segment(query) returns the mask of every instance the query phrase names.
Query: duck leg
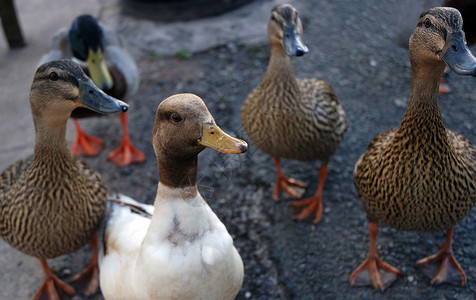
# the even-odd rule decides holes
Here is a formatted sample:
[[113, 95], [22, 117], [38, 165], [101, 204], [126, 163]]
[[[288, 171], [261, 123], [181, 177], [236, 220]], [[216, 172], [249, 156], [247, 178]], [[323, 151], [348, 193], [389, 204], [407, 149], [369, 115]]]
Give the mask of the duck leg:
[[108, 159], [121, 167], [123, 167], [132, 163], [139, 163], [145, 161], [145, 155], [139, 151], [136, 147], [133, 146], [130, 140], [130, 136], [128, 131], [127, 118], [127, 113], [121, 113], [120, 115], [121, 123], [123, 131], [123, 138], [120, 146], [109, 154]]
[[93, 237], [90, 242], [93, 254], [90, 260], [90, 265], [88, 266], [79, 273], [74, 276], [73, 282], [77, 282], [86, 277], [90, 275], [90, 279], [86, 290], [84, 294], [88, 296], [94, 295], [98, 291], [99, 285], [99, 278], [98, 255], [98, 232]]
[[103, 141], [96, 137], [87, 134], [81, 129], [79, 125], [78, 120], [73, 118], [73, 122], [75, 126], [77, 135], [76, 139], [73, 144], [72, 151], [73, 155], [78, 156], [94, 156], [98, 154], [102, 149], [103, 145]]
[[417, 266], [422, 268], [423, 273], [431, 278], [432, 278], [431, 283], [439, 284], [446, 282], [456, 285], [464, 286], [466, 282], [466, 277], [465, 273], [454, 256], [452, 245], [452, 238], [454, 231], [454, 226], [449, 229], [447, 229], [446, 242], [440, 246], [441, 250], [437, 253], [428, 257], [421, 259], [417, 262]]
[[301, 181], [291, 178], [286, 177], [282, 171], [280, 167], [280, 158], [276, 157], [273, 157], [274, 162], [276, 167], [277, 177], [276, 183], [272, 193], [272, 197], [276, 202], [279, 201], [279, 190], [281, 189], [293, 199], [295, 199], [301, 196], [303, 192], [299, 192], [291, 186], [302, 188], [306, 188], [307, 184]]
[[322, 216], [323, 207], [322, 202], [322, 197], [324, 188], [324, 184], [327, 176], [328, 170], [327, 164], [320, 167], [318, 173], [318, 186], [316, 191], [314, 195], [310, 198], [294, 202], [290, 205], [294, 207], [298, 207], [305, 206], [296, 218], [300, 221], [305, 219], [315, 212], [316, 214], [315, 219], [314, 217], [313, 223], [315, 224], [319, 222]]
[[378, 251], [376, 247], [376, 240], [379, 227], [377, 222], [369, 222], [369, 251], [367, 257], [363, 263], [354, 270], [350, 277], [350, 282], [351, 286], [361, 286], [372, 285], [375, 289], [379, 289], [382, 291], [396, 280], [397, 276], [402, 274], [401, 271], [380, 259]]
[[35, 295], [33, 299], [36, 300], [40, 299], [43, 294], [45, 293], [49, 300], [59, 300], [60, 298], [57, 291], [56, 287], [63, 291], [69, 295], [73, 295], [75, 292], [74, 288], [58, 278], [55, 274], [54, 270], [50, 269], [45, 259], [39, 259], [45, 274], [45, 281]]
[[449, 73], [449, 68], [446, 66], [442, 76], [440, 79], [439, 90], [439, 94], [447, 94], [451, 92], [451, 90], [447, 82], [446, 81], [445, 77], [448, 77]]

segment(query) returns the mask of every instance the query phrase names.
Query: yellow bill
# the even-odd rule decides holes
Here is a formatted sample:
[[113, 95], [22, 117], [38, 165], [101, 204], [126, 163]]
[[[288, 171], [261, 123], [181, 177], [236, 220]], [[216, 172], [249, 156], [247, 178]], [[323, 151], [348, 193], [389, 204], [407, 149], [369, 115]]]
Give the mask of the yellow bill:
[[213, 121], [209, 123], [203, 123], [203, 133], [201, 139], [198, 140], [199, 144], [223, 153], [229, 153], [234, 154], [243, 153], [247, 150], [248, 144], [244, 141], [240, 139], [233, 137], [226, 133], [217, 126]]
[[113, 86], [113, 82], [112, 77], [109, 71], [103, 56], [102, 50], [99, 47], [95, 53], [92, 49], [89, 49], [88, 57], [87, 62], [90, 75], [92, 80], [96, 86], [103, 90], [110, 90]]

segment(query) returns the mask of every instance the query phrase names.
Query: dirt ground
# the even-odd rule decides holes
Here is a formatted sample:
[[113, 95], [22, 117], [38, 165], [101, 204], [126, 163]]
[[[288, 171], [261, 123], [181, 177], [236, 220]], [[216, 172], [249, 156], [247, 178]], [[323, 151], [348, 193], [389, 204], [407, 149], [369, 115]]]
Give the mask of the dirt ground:
[[[281, 202], [277, 203], [270, 199], [275, 177], [273, 160], [251, 144], [245, 155], [223, 155], [207, 149], [199, 157], [198, 185], [201, 193], [231, 233], [245, 264], [245, 280], [237, 299], [474, 299], [476, 291], [476, 216], [475, 210], [456, 227], [454, 242], [455, 255], [467, 273], [466, 287], [447, 285], [431, 286], [430, 281], [414, 266], [417, 260], [436, 252], [445, 237], [444, 233], [400, 232], [382, 224], [377, 243], [382, 258], [402, 270], [404, 275], [382, 294], [370, 287], [350, 288], [349, 275], [366, 257], [368, 246], [367, 219], [353, 184], [352, 173], [355, 162], [377, 133], [399, 125], [405, 110], [410, 84], [410, 67], [407, 50], [396, 43], [402, 16], [409, 14], [398, 1], [344, 1], [320, 1], [302, 0], [299, 4], [304, 30], [303, 40], [309, 48], [309, 53], [294, 60], [297, 77], [318, 77], [332, 85], [349, 118], [349, 130], [331, 162], [324, 192], [324, 214], [320, 223], [313, 226], [309, 220], [298, 222], [292, 219], [293, 212], [289, 207], [291, 200], [283, 196]], [[151, 143], [151, 133], [157, 105], [169, 95], [184, 92], [194, 93], [203, 98], [219, 126], [229, 133], [249, 141], [240, 124], [240, 108], [246, 96], [260, 81], [267, 67], [269, 52], [268, 42], [245, 45], [241, 42], [229, 42], [223, 45], [197, 52], [187, 59], [158, 54], [149, 48], [134, 52], [141, 72], [141, 86], [138, 93], [130, 98], [130, 130], [134, 144], [148, 156], [146, 163], [120, 168], [107, 161], [107, 153], [120, 144], [121, 134], [118, 116], [112, 116], [82, 121], [87, 131], [104, 138], [105, 150], [96, 157], [84, 159], [87, 163], [101, 174], [111, 192], [122, 192], [142, 202], [150, 203], [154, 200], [157, 184], [157, 167]], [[450, 73], [448, 80], [453, 92], [440, 97], [440, 105], [446, 126], [464, 135], [474, 143], [476, 139], [476, 108], [475, 79]], [[32, 296], [43, 280], [40, 267], [33, 258], [23, 256], [16, 265], [0, 260], [4, 267], [0, 276], [0, 299], [16, 299]], [[52, 265], [66, 282], [89, 261], [90, 249], [86, 247], [76, 253], [52, 260]], [[309, 196], [316, 190], [318, 162], [308, 163], [284, 160], [282, 164], [286, 174], [310, 183], [305, 196]], [[134, 33], [131, 20], [117, 26], [126, 38]], [[100, 294], [91, 299], [103, 299]], [[71, 299], [83, 299], [78, 295]], [[268, 22], [264, 19], [255, 22]]]

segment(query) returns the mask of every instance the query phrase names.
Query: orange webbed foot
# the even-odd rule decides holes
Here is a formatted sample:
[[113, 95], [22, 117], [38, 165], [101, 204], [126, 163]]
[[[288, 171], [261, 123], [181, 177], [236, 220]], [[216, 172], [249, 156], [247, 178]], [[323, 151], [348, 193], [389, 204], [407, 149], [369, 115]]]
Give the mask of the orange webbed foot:
[[76, 129], [77, 135], [72, 147], [72, 152], [74, 156], [94, 156], [98, 154], [102, 149], [104, 144], [102, 140], [96, 137], [87, 134], [80, 128], [77, 120], [73, 119]]
[[[302, 196], [304, 192], [304, 190], [307, 186], [307, 184], [301, 181], [292, 178], [282, 177], [277, 179], [273, 192], [272, 196], [275, 201], [279, 201], [279, 191], [281, 190], [287, 194], [290, 198], [294, 199], [298, 198]], [[299, 188], [300, 190], [293, 188], [293, 186]]]
[[79, 273], [74, 276], [72, 282], [78, 282], [85, 278], [90, 277], [88, 285], [84, 295], [89, 296], [93, 295], [97, 293], [99, 289], [99, 277], [98, 254], [98, 234], [96, 233], [93, 237], [90, 242], [93, 254], [90, 260], [90, 264], [84, 269]]
[[45, 275], [45, 280], [40, 288], [34, 296], [33, 300], [37, 300], [41, 298], [41, 296], [45, 294], [49, 300], [58, 300], [60, 299], [57, 288], [70, 296], [74, 294], [75, 292], [74, 288], [69, 285], [63, 281], [56, 277], [54, 270], [50, 269], [45, 259], [40, 259], [40, 262], [43, 268]]
[[313, 221], [314, 224], [318, 223], [321, 220], [323, 211], [322, 197], [324, 188], [325, 181], [327, 176], [328, 170], [327, 163], [319, 169], [318, 176], [318, 187], [315, 193], [312, 197], [307, 199], [294, 202], [291, 206], [295, 207], [299, 207], [304, 206], [303, 210], [295, 217], [300, 221], [308, 218], [314, 211], [316, 215]]
[[422, 272], [430, 278], [432, 278], [431, 283], [434, 284], [448, 283], [460, 286], [464, 286], [466, 282], [466, 276], [464, 271], [454, 256], [451, 244], [452, 242], [452, 236], [455, 228], [453, 227], [447, 230], [447, 239], [445, 243], [439, 247], [442, 249], [437, 253], [428, 257], [421, 259], [417, 262], [417, 266], [421, 268]]
[[441, 95], [447, 94], [451, 92], [451, 90], [448, 84], [442, 77], [440, 80], [439, 90], [439, 94], [443, 94]]
[[99, 270], [98, 265], [96, 260], [96, 263], [91, 262], [91, 264], [84, 269], [79, 273], [75, 275], [72, 281], [76, 283], [80, 281], [85, 278], [90, 277], [89, 282], [86, 290], [83, 295], [89, 296], [93, 295], [97, 293], [99, 289]]
[[122, 143], [117, 149], [113, 151], [108, 155], [108, 159], [118, 166], [123, 167], [129, 165], [133, 163], [140, 163], [145, 161], [145, 155], [141, 152], [129, 142], [127, 143]]
[[318, 223], [321, 220], [322, 216], [323, 209], [322, 200], [322, 195], [319, 196], [315, 196], [310, 198], [298, 201], [295, 202], [290, 205], [293, 207], [304, 207], [301, 211], [296, 217], [297, 221], [301, 221], [311, 216], [314, 212], [316, 216], [313, 221], [314, 224]]
[[371, 285], [376, 289], [378, 289], [383, 292], [386, 288], [392, 284], [402, 272], [393, 266], [380, 259], [379, 253], [376, 247], [376, 240], [379, 229], [378, 222], [369, 222], [369, 251], [367, 257], [362, 264], [353, 271], [350, 277], [350, 282], [351, 286], [364, 286]]
[[145, 155], [132, 145], [129, 134], [128, 129], [127, 113], [121, 113], [120, 116], [123, 133], [123, 137], [120, 145], [117, 149], [108, 154], [108, 159], [118, 166], [123, 167], [129, 165], [133, 163], [140, 163], [145, 161]]
[[396, 280], [398, 276], [402, 274], [400, 270], [382, 260], [377, 256], [368, 256], [364, 262], [358, 267], [354, 270], [350, 277], [350, 282], [351, 286], [363, 286], [372, 285], [375, 289], [379, 289], [382, 292]]

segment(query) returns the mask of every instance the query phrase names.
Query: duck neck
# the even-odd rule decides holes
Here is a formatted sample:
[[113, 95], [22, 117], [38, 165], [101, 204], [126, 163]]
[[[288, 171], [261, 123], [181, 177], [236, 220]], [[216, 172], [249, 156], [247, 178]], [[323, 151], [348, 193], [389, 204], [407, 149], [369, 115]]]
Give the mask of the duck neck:
[[[164, 241], [175, 246], [185, 247], [197, 242], [203, 234], [211, 229], [210, 219], [206, 217], [209, 211], [205, 202], [198, 192], [196, 185], [192, 186], [178, 188], [159, 182], [154, 207], [154, 211], [149, 228], [143, 242], [144, 246], [155, 245], [158, 243], [163, 244]], [[148, 247], [142, 247], [144, 250]]]
[[412, 62], [412, 81], [410, 94], [406, 112], [397, 135], [404, 135], [414, 141], [420, 139], [424, 139], [427, 141], [432, 141], [432, 143], [423, 143], [421, 144], [429, 146], [435, 142], [440, 144], [440, 146], [449, 146], [449, 142], [440, 109], [438, 103], [438, 91], [440, 78], [443, 72], [443, 68], [432, 66], [423, 65], [416, 66]]
[[182, 188], [196, 186], [196, 182], [198, 163], [198, 155], [184, 156], [177, 156], [172, 153], [166, 153], [162, 150], [158, 151], [157, 158], [159, 178], [159, 182], [173, 188]]
[[35, 119], [35, 126], [36, 136], [34, 152], [34, 157], [35, 161], [44, 163], [47, 165], [52, 165], [47, 161], [53, 160], [56, 162], [68, 160], [72, 160], [72, 156], [68, 149], [65, 136], [66, 136], [66, 120], [63, 126], [51, 126], [44, 122]]
[[160, 207], [161, 203], [169, 201], [174, 202], [179, 201], [183, 203], [188, 205], [192, 205], [196, 200], [199, 193], [196, 185], [191, 186], [179, 187], [173, 187], [166, 184], [162, 182], [159, 182], [157, 192], [156, 200], [154, 204], [156, 208]]
[[270, 58], [267, 70], [265, 75], [263, 79], [263, 83], [269, 82], [278, 83], [289, 83], [297, 87], [297, 82], [295, 76], [294, 66], [292, 61], [292, 57], [286, 54], [282, 47], [272, 46], [271, 51]]

